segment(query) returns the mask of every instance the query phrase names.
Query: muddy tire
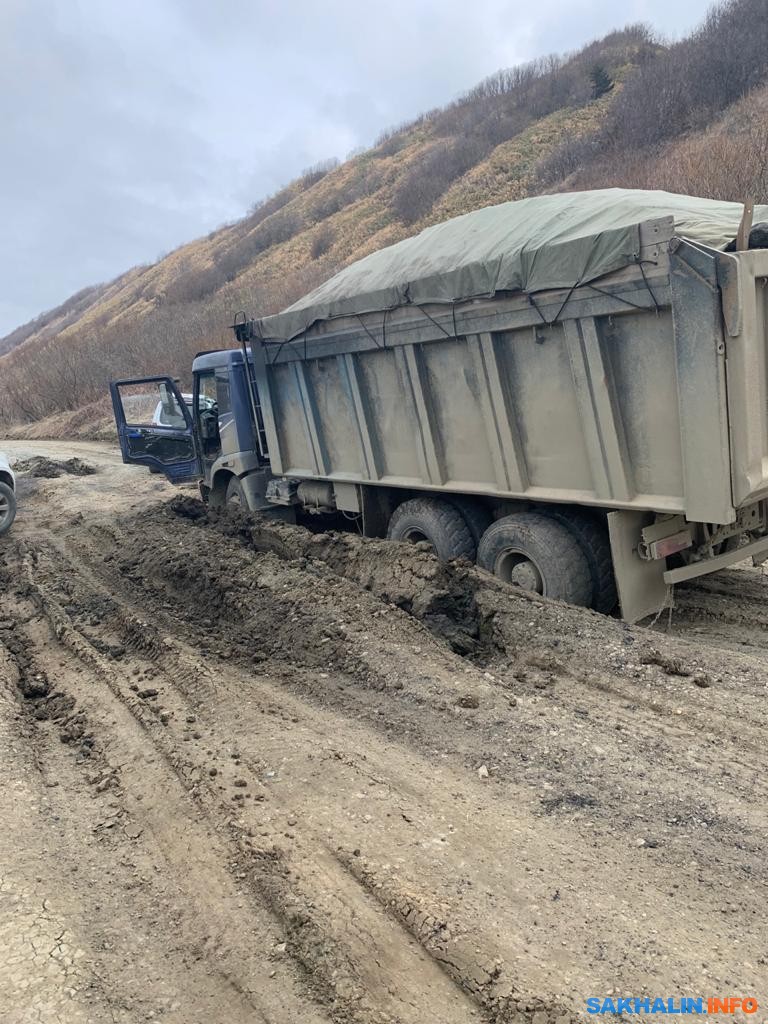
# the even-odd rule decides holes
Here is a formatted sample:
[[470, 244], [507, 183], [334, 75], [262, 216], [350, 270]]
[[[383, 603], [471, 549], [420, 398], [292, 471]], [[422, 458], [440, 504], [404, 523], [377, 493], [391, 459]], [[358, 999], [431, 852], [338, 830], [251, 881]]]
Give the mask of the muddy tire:
[[493, 521], [493, 517], [490, 511], [478, 501], [461, 496], [457, 496], [446, 499], [460, 511], [471, 533], [476, 546], [478, 545], [482, 536]]
[[461, 557], [474, 561], [476, 550], [476, 544], [471, 531], [461, 512], [450, 502], [439, 499], [412, 499], [401, 504], [395, 511], [390, 520], [387, 535], [391, 541], [428, 542], [440, 560], [445, 561]]
[[612, 613], [618, 602], [618, 597], [615, 580], [609, 539], [607, 529], [596, 516], [578, 509], [562, 509], [552, 508], [543, 513], [566, 526], [575, 537], [587, 559], [592, 579], [592, 596], [591, 607], [604, 614]]
[[532, 512], [514, 514], [501, 519], [492, 524], [482, 537], [478, 550], [477, 564], [510, 583], [539, 593], [546, 597], [581, 606], [590, 606], [593, 589], [592, 577], [587, 559], [578, 541], [566, 526], [543, 514]]
[[10, 528], [15, 518], [16, 512], [16, 499], [14, 490], [6, 483], [0, 481], [0, 536], [6, 533]]
[[248, 504], [246, 496], [240, 480], [236, 476], [232, 476], [227, 487], [225, 500], [227, 505], [231, 504], [242, 506], [246, 511], [248, 508]]

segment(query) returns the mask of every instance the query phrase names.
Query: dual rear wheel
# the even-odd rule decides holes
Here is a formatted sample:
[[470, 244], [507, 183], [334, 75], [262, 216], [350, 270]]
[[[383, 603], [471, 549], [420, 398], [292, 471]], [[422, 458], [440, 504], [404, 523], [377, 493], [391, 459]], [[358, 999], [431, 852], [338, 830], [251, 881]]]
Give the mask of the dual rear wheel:
[[607, 532], [598, 518], [583, 510], [566, 507], [516, 513], [494, 521], [482, 504], [466, 498], [446, 499], [416, 498], [399, 505], [391, 518], [387, 536], [393, 540], [428, 543], [441, 561], [464, 557], [515, 586], [575, 605], [588, 606], [607, 614], [615, 607], [617, 599]]

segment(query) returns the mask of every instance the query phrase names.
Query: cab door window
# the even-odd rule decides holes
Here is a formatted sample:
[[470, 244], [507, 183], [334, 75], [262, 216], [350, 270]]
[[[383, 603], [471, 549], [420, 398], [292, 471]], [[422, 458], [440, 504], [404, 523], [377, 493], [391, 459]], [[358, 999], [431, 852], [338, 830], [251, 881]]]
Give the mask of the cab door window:
[[165, 465], [170, 465], [195, 459], [194, 441], [188, 431], [188, 422], [177, 395], [164, 380], [134, 382], [117, 383], [116, 388], [125, 421], [124, 441], [128, 458], [147, 456]]
[[218, 417], [219, 413], [217, 398], [217, 387], [215, 371], [211, 370], [200, 373], [197, 380], [197, 411], [198, 432], [202, 443], [203, 452], [206, 459], [212, 459], [217, 456], [221, 448]]

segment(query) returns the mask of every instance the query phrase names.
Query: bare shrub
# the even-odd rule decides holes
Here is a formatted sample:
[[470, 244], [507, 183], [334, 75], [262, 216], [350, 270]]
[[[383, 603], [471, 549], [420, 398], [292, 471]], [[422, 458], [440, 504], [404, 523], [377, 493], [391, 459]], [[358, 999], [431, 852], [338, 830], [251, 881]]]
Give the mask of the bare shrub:
[[550, 55], [513, 68], [501, 70], [490, 76], [446, 108], [431, 115], [431, 123], [436, 133], [442, 135], [472, 134], [494, 145], [513, 137], [534, 121], [564, 107], [581, 107], [595, 99], [595, 68], [600, 69], [598, 86], [606, 92], [619, 68], [643, 64], [658, 48], [649, 29], [638, 23], [590, 43], [577, 53], [562, 57]]
[[597, 137], [593, 134], [583, 136], [573, 135], [567, 137], [546, 157], [538, 163], [535, 173], [539, 182], [543, 185], [547, 185], [564, 181], [587, 165], [593, 160], [598, 149]]
[[423, 114], [410, 121], [404, 122], [383, 131], [375, 141], [373, 152], [376, 156], [385, 157], [394, 155], [402, 150], [409, 142], [409, 133], [414, 129], [424, 124], [429, 118], [430, 114]]
[[429, 212], [437, 199], [443, 194], [451, 183], [461, 176], [487, 153], [488, 147], [480, 139], [463, 137], [436, 145], [412, 166], [396, 187], [392, 202], [393, 212], [406, 225], [414, 224]]
[[249, 215], [235, 226], [244, 232], [252, 229], [267, 218], [280, 210], [294, 198], [294, 193], [289, 186], [271, 196], [254, 203], [250, 210]]
[[573, 148], [570, 152], [565, 144], [540, 165], [539, 172], [542, 185], [554, 181], [572, 188], [626, 187], [631, 188], [660, 189], [710, 198], [739, 201], [749, 197], [760, 203], [768, 203], [768, 88], [763, 88], [750, 95], [710, 128], [647, 150], [601, 151], [594, 137], [572, 143]]
[[330, 224], [325, 223], [321, 225], [313, 237], [310, 249], [310, 253], [313, 260], [317, 259], [326, 253], [332, 246], [336, 238], [336, 233]]
[[332, 191], [326, 191], [315, 199], [310, 207], [309, 214], [310, 219], [314, 221], [321, 221], [340, 211], [345, 206], [348, 201], [347, 195], [345, 189], [339, 188]]
[[165, 289], [164, 298], [167, 303], [180, 305], [201, 300], [216, 292], [226, 280], [225, 274], [220, 266], [214, 264], [197, 268], [191, 268], [180, 274], [170, 281]]
[[253, 230], [239, 239], [226, 250], [217, 254], [215, 260], [216, 266], [225, 281], [232, 281], [260, 255], [272, 247], [290, 240], [304, 228], [304, 222], [297, 211], [283, 207], [274, 214], [257, 224]]
[[300, 176], [297, 183], [299, 190], [304, 191], [320, 181], [331, 172], [340, 166], [340, 161], [336, 158], [329, 158], [318, 163], [309, 168], [305, 169]]
[[653, 145], [705, 124], [717, 113], [723, 110], [764, 80], [768, 72], [768, 4], [763, 0], [726, 0], [712, 9], [700, 29], [687, 39], [670, 47], [656, 59], [648, 63], [629, 79], [614, 104], [603, 137], [615, 148], [641, 148]]

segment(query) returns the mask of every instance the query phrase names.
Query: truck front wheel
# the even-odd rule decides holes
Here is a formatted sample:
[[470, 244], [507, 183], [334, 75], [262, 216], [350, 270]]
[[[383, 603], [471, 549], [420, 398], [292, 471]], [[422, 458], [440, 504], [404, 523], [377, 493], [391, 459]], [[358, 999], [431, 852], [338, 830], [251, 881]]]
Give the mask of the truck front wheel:
[[458, 508], [448, 501], [425, 498], [406, 501], [397, 508], [390, 519], [387, 536], [393, 541], [428, 542], [441, 562], [462, 557], [473, 561], [476, 553], [476, 545], [470, 529]]
[[511, 584], [536, 592], [546, 597], [581, 606], [589, 606], [592, 600], [593, 584], [590, 567], [579, 543], [565, 525], [539, 513], [518, 513], [499, 519], [486, 530], [478, 548], [477, 564]]
[[226, 492], [226, 505], [232, 504], [241, 506], [247, 511], [248, 505], [245, 493], [241, 483], [238, 477], [232, 476], [228, 484]]

